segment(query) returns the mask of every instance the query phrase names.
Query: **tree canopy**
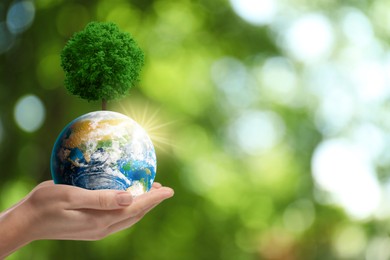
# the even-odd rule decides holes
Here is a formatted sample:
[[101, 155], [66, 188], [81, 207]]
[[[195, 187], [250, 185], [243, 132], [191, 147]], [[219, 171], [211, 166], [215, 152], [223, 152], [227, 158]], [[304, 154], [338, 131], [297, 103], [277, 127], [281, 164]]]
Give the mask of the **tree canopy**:
[[126, 94], [129, 89], [139, 80], [140, 71], [144, 62], [144, 53], [129, 33], [121, 32], [116, 24], [111, 22], [91, 22], [82, 31], [75, 33], [65, 46], [61, 54], [61, 65], [65, 72], [65, 83], [66, 87], [71, 93], [89, 101], [100, 100], [109, 100], [118, 98]]

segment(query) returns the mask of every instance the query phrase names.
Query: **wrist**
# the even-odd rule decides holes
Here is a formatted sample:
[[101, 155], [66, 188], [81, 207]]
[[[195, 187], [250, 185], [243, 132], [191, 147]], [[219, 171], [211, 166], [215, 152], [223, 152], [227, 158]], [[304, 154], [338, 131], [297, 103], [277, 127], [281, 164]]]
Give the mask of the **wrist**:
[[23, 209], [25, 207], [24, 203], [20, 203], [20, 204], [5, 212], [0, 214], [0, 259], [2, 259], [14, 252], [21, 247], [33, 241], [34, 240], [31, 231], [32, 227], [32, 223], [29, 218], [30, 211]]

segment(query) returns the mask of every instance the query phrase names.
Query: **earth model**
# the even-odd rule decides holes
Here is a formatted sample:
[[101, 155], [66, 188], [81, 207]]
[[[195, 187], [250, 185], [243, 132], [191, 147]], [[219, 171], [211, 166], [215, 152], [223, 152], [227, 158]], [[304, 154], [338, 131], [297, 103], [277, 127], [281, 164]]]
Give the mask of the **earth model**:
[[51, 158], [51, 171], [53, 179], [56, 184], [67, 184], [93, 190], [98, 189], [109, 189], [126, 190], [131, 192], [135, 196], [145, 193], [151, 188], [156, 174], [156, 155], [152, 142], [144, 129], [133, 120], [123, 114], [107, 111], [96, 111], [84, 115], [76, 119], [67, 125], [62, 131], [58, 137], [52, 151]]

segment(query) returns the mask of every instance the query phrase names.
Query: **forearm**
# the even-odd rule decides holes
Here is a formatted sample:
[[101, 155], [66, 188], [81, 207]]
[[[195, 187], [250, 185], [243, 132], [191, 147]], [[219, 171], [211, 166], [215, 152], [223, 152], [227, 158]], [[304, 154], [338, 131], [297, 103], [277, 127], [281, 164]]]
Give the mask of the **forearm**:
[[27, 244], [31, 241], [28, 234], [29, 233], [28, 228], [29, 224], [28, 220], [28, 216], [25, 211], [23, 215], [19, 207], [22, 205], [18, 204], [3, 213], [0, 214], [0, 259], [3, 259], [21, 247]]
[[39, 185], [27, 196], [17, 204], [6, 211], [0, 214], [0, 259], [3, 259], [21, 247], [35, 240], [46, 239], [89, 240], [97, 240], [134, 225], [138, 221], [151, 209], [166, 199], [173, 196], [173, 190], [155, 182], [150, 192], [140, 195], [134, 201], [131, 193], [112, 190], [88, 190], [66, 185], [56, 185], [50, 180]]

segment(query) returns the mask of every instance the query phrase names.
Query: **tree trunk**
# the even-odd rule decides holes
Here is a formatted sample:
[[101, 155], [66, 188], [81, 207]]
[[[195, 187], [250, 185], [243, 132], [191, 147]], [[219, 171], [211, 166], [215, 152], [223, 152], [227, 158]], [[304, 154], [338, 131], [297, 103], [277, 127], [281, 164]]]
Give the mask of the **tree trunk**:
[[102, 99], [102, 110], [107, 110], [107, 100], [106, 99]]

